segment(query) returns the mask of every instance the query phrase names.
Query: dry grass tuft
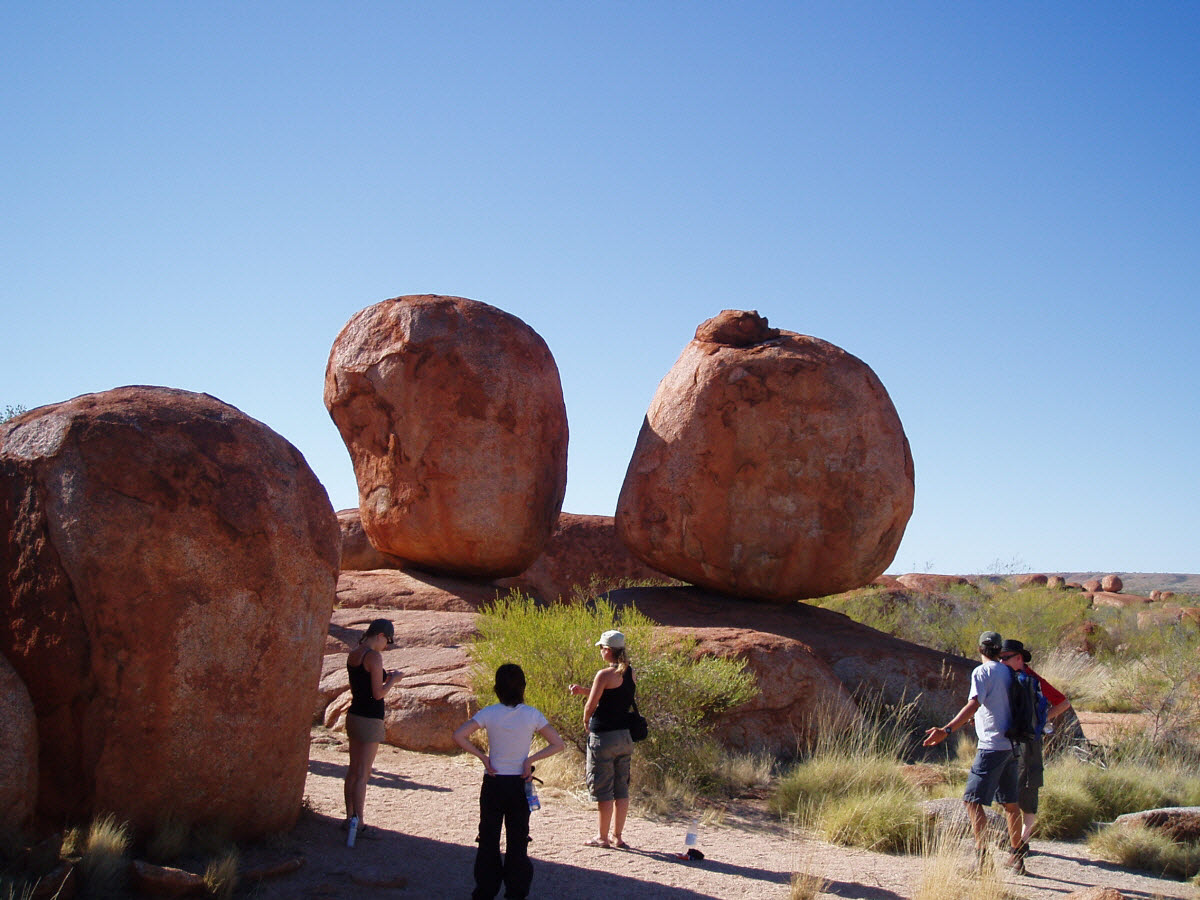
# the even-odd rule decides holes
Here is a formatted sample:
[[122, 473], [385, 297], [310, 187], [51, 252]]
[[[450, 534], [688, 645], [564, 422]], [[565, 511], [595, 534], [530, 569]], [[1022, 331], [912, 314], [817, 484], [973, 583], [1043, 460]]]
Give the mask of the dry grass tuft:
[[231, 900], [238, 883], [239, 856], [237, 850], [228, 850], [216, 859], [209, 863], [205, 871], [203, 878], [206, 890], [210, 896], [223, 900]]

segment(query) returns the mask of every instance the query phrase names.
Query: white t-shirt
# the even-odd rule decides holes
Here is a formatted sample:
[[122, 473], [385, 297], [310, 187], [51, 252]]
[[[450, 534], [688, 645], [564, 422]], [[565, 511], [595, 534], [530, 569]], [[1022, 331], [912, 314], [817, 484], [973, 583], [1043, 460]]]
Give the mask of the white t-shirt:
[[490, 762], [498, 775], [522, 775], [524, 763], [529, 754], [533, 734], [547, 725], [548, 721], [540, 711], [523, 703], [513, 707], [497, 703], [482, 708], [471, 719], [487, 731]]
[[994, 660], [988, 660], [972, 671], [969, 699], [978, 699], [981, 705], [975, 714], [975, 728], [978, 739], [978, 748], [984, 750], [997, 750], [1012, 749], [1012, 742], [1004, 735], [1011, 725], [1011, 716], [1009, 696], [1009, 684], [1012, 676], [1011, 671], [1005, 664]]

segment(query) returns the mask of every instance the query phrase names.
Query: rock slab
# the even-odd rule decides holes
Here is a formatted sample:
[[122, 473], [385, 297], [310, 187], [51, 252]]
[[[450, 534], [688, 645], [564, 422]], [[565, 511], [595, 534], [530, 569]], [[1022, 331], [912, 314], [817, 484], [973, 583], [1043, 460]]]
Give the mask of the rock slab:
[[658, 387], [638, 438], [618, 501], [615, 522], [620, 539], [647, 565], [677, 579], [731, 595], [775, 601], [818, 597], [860, 587], [883, 573], [895, 554], [912, 511], [914, 490], [913, 460], [899, 417], [882, 383], [864, 362], [821, 339], [770, 328], [758, 313], [727, 310], [702, 325]]

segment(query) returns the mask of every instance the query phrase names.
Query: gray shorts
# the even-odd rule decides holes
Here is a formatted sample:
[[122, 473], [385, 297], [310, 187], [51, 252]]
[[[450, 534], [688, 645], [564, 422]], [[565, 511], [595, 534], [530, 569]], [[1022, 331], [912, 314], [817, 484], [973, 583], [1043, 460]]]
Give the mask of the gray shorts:
[[373, 718], [347, 713], [345, 726], [347, 734], [353, 740], [363, 743], [380, 743], [384, 741], [386, 733], [383, 719]]
[[627, 729], [588, 734], [586, 775], [590, 798], [594, 801], [607, 801], [629, 799], [630, 766], [633, 749], [633, 741]]

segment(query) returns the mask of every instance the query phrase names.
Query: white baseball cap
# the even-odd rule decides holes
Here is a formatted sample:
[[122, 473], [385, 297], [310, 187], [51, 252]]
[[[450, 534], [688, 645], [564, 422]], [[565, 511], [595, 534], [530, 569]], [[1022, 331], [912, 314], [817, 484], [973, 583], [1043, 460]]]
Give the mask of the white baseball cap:
[[617, 650], [624, 649], [626, 643], [624, 633], [614, 630], [610, 630], [603, 633], [600, 638], [596, 643], [596, 646], [602, 646]]

